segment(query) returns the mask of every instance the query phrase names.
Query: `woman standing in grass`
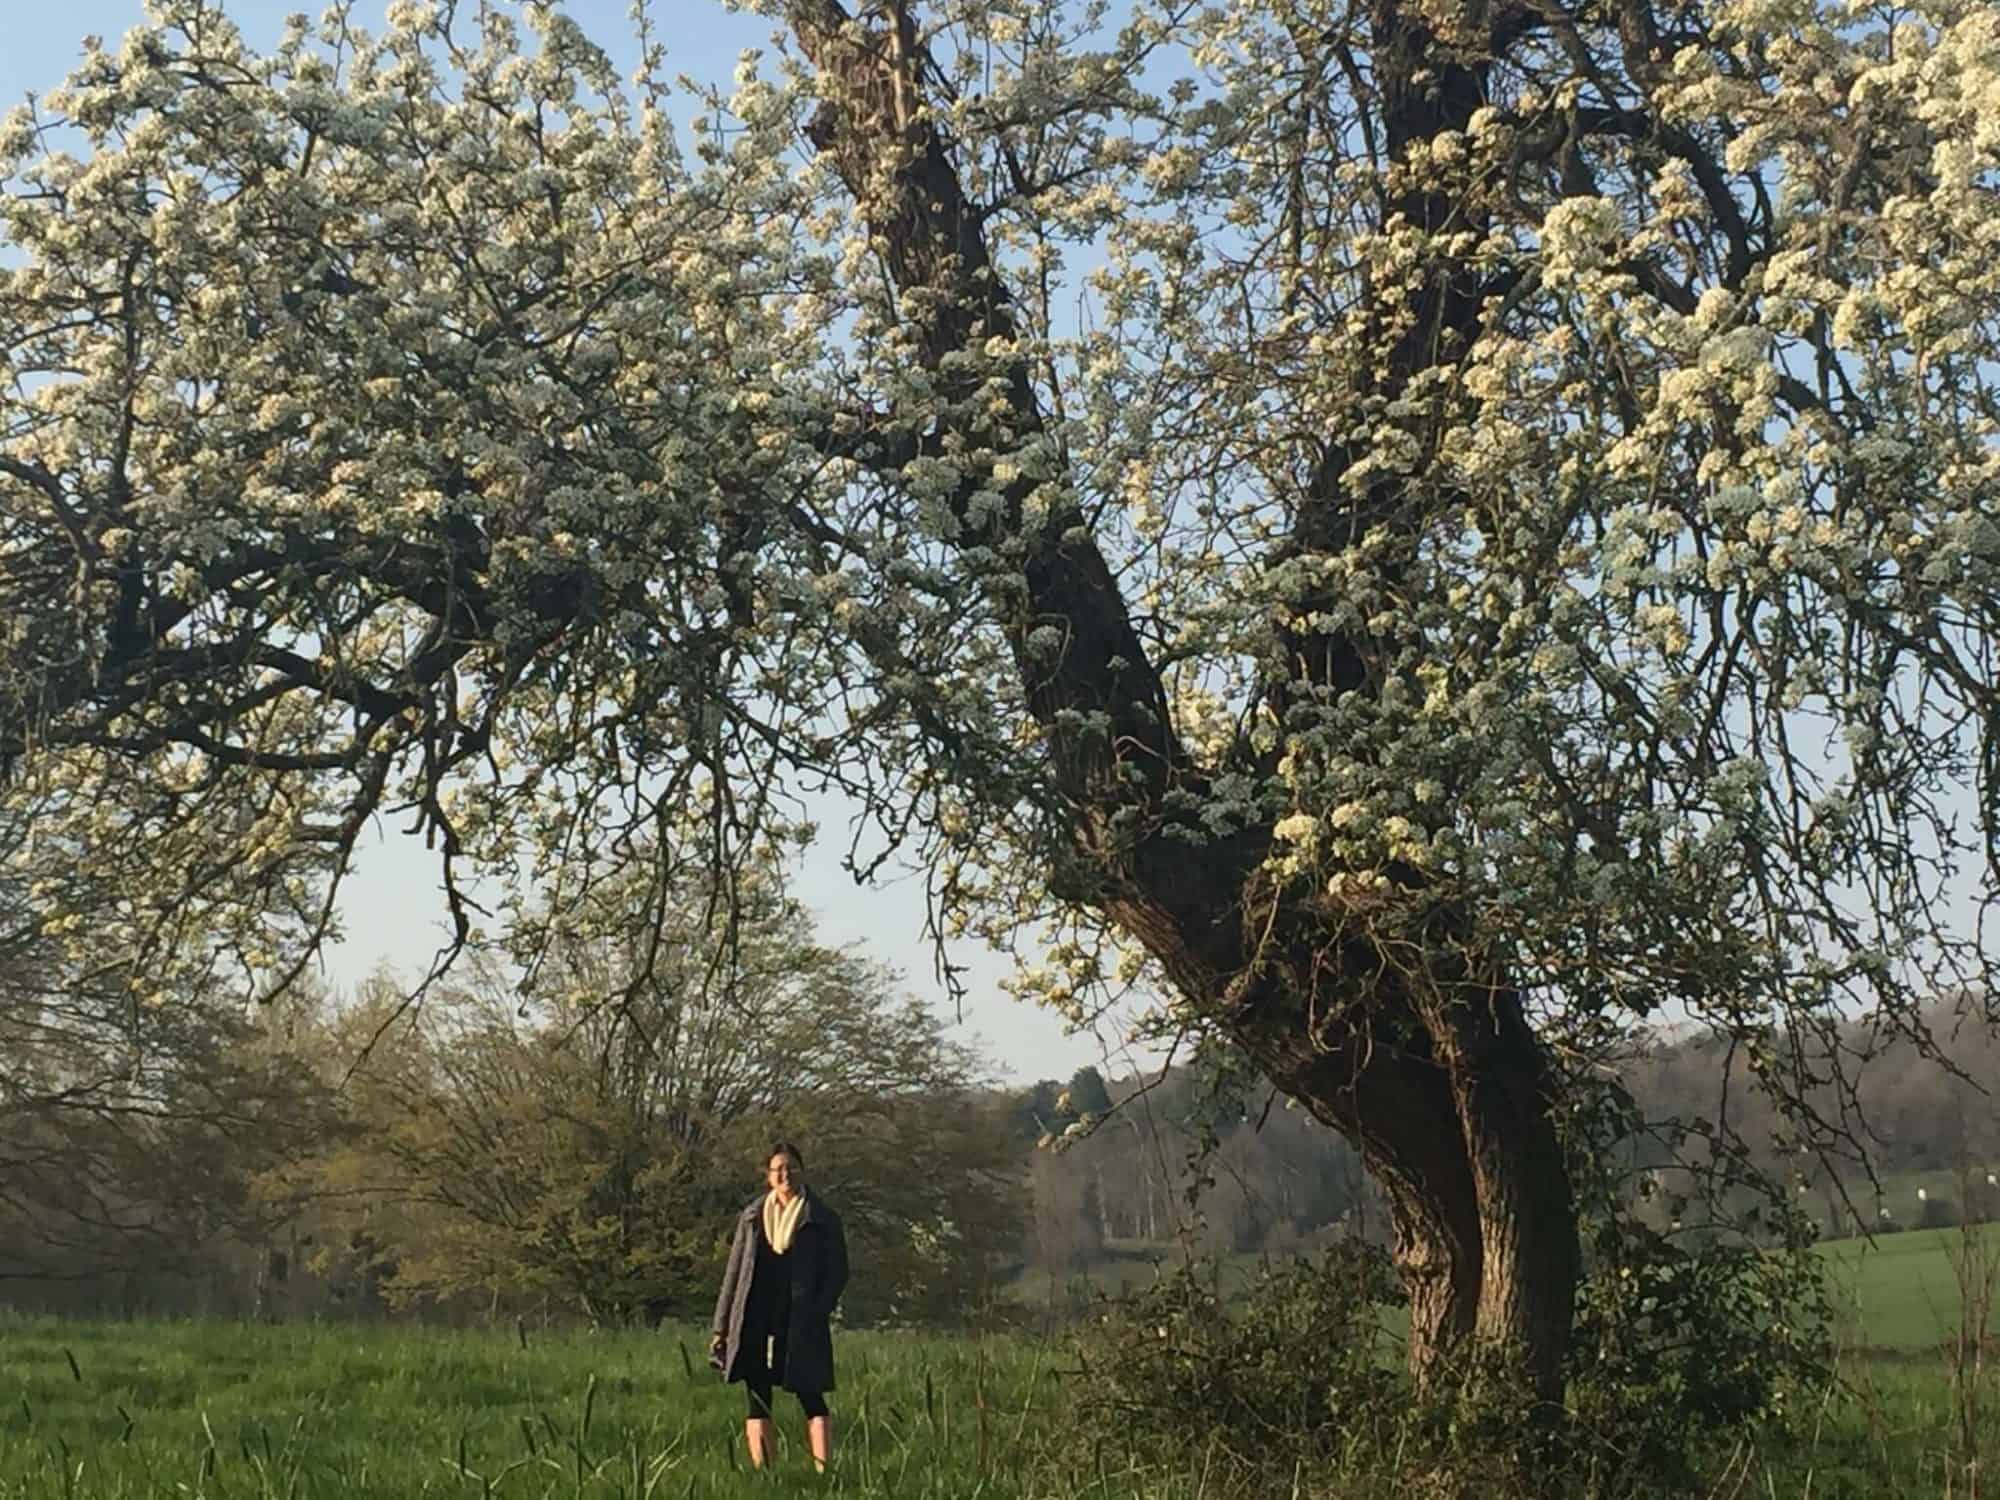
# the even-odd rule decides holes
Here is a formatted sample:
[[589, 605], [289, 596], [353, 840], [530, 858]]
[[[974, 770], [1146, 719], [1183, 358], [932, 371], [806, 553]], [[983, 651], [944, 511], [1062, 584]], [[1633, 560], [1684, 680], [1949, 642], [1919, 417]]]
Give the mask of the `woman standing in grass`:
[[751, 1201], [740, 1214], [713, 1318], [710, 1358], [727, 1382], [744, 1381], [747, 1395], [746, 1440], [751, 1465], [761, 1468], [771, 1450], [773, 1393], [778, 1385], [795, 1393], [805, 1413], [810, 1450], [816, 1467], [823, 1470], [831, 1454], [831, 1429], [825, 1393], [835, 1388], [830, 1316], [849, 1275], [843, 1229], [838, 1215], [804, 1184], [802, 1153], [788, 1141], [772, 1147], [766, 1163], [767, 1191]]

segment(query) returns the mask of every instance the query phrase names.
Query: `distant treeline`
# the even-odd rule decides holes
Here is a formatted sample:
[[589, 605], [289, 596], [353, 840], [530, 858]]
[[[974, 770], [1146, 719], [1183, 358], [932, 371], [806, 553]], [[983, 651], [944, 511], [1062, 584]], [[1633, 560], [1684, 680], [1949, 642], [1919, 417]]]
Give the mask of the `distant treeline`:
[[975, 1059], [878, 964], [814, 941], [810, 915], [785, 894], [773, 853], [769, 872], [740, 872], [727, 893], [710, 888], [696, 860], [671, 884], [646, 860], [606, 874], [587, 914], [569, 913], [531, 971], [484, 951], [420, 995], [385, 975], [342, 997], [305, 982], [258, 1003], [224, 977], [148, 992], [132, 972], [91, 970], [46, 936], [50, 922], [0, 923], [0, 1299], [38, 1309], [116, 1313], [573, 1319], [608, 1325], [707, 1315], [737, 1209], [758, 1189], [774, 1142], [802, 1143], [808, 1179], [837, 1202], [861, 1265], [844, 1307], [854, 1321], [939, 1321], [985, 1302], [1026, 1221], [1027, 1164]]
[[[1797, 1046], [1775, 1036], [1761, 1059], [1707, 1037], [1657, 1037], [1638, 1050], [1623, 1071], [1641, 1115], [1650, 1120], [1678, 1119], [1707, 1127], [1708, 1151], [1656, 1131], [1633, 1144], [1633, 1165], [1653, 1214], [1669, 1219], [1690, 1173], [1727, 1148], [1778, 1184], [1824, 1239], [2000, 1219], [2000, 1042], [1978, 995], [1933, 1003], [1921, 1018], [1923, 1041], [1908, 1034], [1883, 1035], [1869, 1022], [1850, 1023]], [[1754, 1082], [1759, 1062], [1809, 1080], [1799, 1091], [1809, 1116], [1786, 1117]], [[1838, 1070], [1826, 1061], [1833, 1047], [1844, 1054]]]
[[[1707, 1037], [1659, 1033], [1639, 1040], [1619, 1069], [1637, 1117], [1651, 1126], [1627, 1142], [1627, 1196], [1635, 1210], [1662, 1223], [1697, 1210], [1695, 1177], [1726, 1152], [1735, 1173], [1758, 1172], [1789, 1194], [1825, 1238], [2000, 1218], [2000, 1150], [2000, 1039], [1966, 1007], [1940, 1004], [1928, 1015], [1932, 1044], [1875, 1035], [1864, 1022], [1841, 1030], [1836, 1043], [1865, 1058], [1848, 1093], [1827, 1086], [1807, 1093], [1831, 1149], [1803, 1148], [1801, 1124], [1781, 1116], [1754, 1080], [1751, 1058]], [[1355, 1152], [1328, 1128], [1255, 1087], [1217, 1090], [1199, 1068], [1176, 1069], [1165, 1076], [1106, 1081], [1086, 1067], [1066, 1082], [1048, 1079], [1012, 1096], [1010, 1117], [1022, 1143], [1062, 1135], [1086, 1115], [1109, 1116], [1065, 1150], [1038, 1152], [1032, 1167], [1033, 1233], [1022, 1244], [1026, 1265], [1055, 1276], [1077, 1272], [1141, 1244], [1222, 1253], [1284, 1253], [1342, 1234], [1388, 1239], [1387, 1204], [1367, 1181]], [[1914, 1174], [1947, 1180], [1922, 1192], [1881, 1181]], [[1747, 1207], [1752, 1193], [1741, 1188], [1718, 1196]], [[1191, 1201], [1188, 1189], [1198, 1174], [1202, 1189]]]
[[1224, 1254], [1297, 1249], [1338, 1234], [1385, 1235], [1387, 1211], [1365, 1177], [1358, 1155], [1333, 1131], [1264, 1089], [1223, 1086], [1198, 1066], [1106, 1082], [1095, 1068], [1082, 1068], [1065, 1083], [1048, 1079], [1012, 1097], [1010, 1113], [1017, 1139], [1029, 1150], [1033, 1220], [1021, 1247], [1027, 1268], [1058, 1275], [1082, 1270], [1102, 1258], [1144, 1246]]
[[[1344, 1141], [1254, 1080], [1200, 1066], [1108, 1080], [1094, 1067], [1018, 1090], [990, 1086], [919, 1007], [881, 1005], [879, 971], [808, 944], [786, 955], [754, 1011], [693, 1004], [688, 984], [584, 1008], [528, 1004], [495, 978], [434, 996], [409, 1014], [386, 984], [345, 1003], [304, 995], [271, 1012], [208, 1012], [203, 1025], [116, 1058], [33, 1050], [18, 1007], [0, 1030], [0, 1075], [14, 1100], [0, 1157], [0, 1304], [77, 1313], [628, 1321], [702, 1315], [730, 1214], [754, 1187], [754, 1163], [774, 1130], [810, 1141], [809, 1174], [842, 1202], [869, 1270], [849, 1300], [855, 1321], [944, 1322], [995, 1305], [1023, 1275], [1064, 1283], [1110, 1261], [1174, 1253], [1285, 1254], [1344, 1236], [1387, 1239], [1387, 1210]], [[1691, 1137], [1663, 1128], [1631, 1137], [1624, 1165], [1634, 1208], [1664, 1223], [1687, 1211], [1684, 1182], [1721, 1152], [1779, 1182], [1826, 1236], [2000, 1216], [2000, 1119], [1986, 1090], [2000, 1083], [2000, 1046], [1988, 1028], [1934, 1012], [1935, 1048], [1876, 1038], [1852, 1094], [1811, 1101], [1850, 1134], [1847, 1154], [1800, 1151], [1797, 1132], [1752, 1085], [1750, 1061], [1697, 1036], [1646, 1038], [1622, 1065], [1637, 1119], [1696, 1123]], [[1861, 1146], [1878, 1176], [1932, 1175], [1926, 1193], [1880, 1191], [1851, 1156]]]

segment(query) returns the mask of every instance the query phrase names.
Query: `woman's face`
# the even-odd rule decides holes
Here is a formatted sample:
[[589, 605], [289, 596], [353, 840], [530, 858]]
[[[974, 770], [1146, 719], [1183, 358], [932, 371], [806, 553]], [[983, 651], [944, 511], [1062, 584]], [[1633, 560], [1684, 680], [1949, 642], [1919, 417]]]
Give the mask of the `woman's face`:
[[786, 1153], [777, 1153], [770, 1158], [767, 1167], [767, 1181], [771, 1190], [781, 1202], [788, 1202], [804, 1184], [801, 1165], [796, 1158]]

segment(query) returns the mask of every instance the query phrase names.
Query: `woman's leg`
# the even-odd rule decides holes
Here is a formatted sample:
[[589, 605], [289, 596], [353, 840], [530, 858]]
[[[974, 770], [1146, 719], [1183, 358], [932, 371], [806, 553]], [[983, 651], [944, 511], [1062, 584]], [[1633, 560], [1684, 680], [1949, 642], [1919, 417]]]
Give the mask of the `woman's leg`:
[[810, 1453], [816, 1469], [823, 1472], [831, 1456], [832, 1441], [830, 1416], [822, 1392], [798, 1392], [798, 1398], [807, 1418], [807, 1430]]
[[746, 1381], [747, 1410], [745, 1424], [746, 1444], [750, 1464], [754, 1468], [762, 1468], [771, 1452], [773, 1432], [771, 1409], [773, 1388], [766, 1375], [763, 1383], [753, 1379]]

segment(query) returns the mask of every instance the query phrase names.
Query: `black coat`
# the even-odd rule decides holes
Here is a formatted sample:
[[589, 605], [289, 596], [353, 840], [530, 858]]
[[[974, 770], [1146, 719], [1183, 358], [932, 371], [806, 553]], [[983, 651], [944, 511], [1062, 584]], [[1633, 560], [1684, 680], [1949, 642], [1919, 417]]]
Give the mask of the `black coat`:
[[[808, 1189], [788, 1253], [765, 1263], [780, 1268], [791, 1278], [783, 1388], [794, 1391], [817, 1392], [835, 1388], [830, 1316], [848, 1279], [848, 1259], [840, 1216]], [[724, 1339], [719, 1365], [725, 1382], [743, 1379], [745, 1322], [764, 1234], [761, 1213], [764, 1197], [761, 1193], [740, 1212], [713, 1319], [712, 1331]]]

